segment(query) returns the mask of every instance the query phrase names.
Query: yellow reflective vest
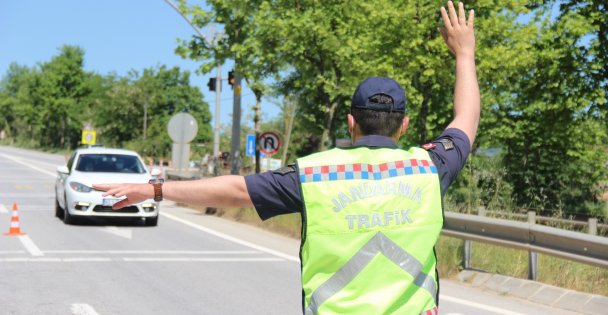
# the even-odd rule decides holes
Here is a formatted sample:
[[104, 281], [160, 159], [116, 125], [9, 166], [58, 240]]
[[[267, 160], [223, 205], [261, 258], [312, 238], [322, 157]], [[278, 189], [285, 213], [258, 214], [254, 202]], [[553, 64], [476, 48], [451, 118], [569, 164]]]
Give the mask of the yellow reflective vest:
[[434, 247], [443, 224], [440, 185], [436, 167], [425, 150], [418, 148], [405, 149], [357, 147], [345, 149], [338, 148], [304, 157], [297, 161], [304, 205], [301, 255], [304, 313], [309, 314], [417, 314], [435, 314], [438, 288]]

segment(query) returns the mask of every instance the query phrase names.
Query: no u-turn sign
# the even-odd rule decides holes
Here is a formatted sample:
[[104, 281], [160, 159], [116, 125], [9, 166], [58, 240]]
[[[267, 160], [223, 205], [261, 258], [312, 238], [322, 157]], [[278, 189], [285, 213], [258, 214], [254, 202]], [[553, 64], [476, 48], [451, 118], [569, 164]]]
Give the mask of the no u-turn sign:
[[272, 155], [277, 153], [280, 147], [281, 143], [278, 134], [271, 132], [263, 132], [259, 137], [259, 147], [261, 152], [267, 155]]

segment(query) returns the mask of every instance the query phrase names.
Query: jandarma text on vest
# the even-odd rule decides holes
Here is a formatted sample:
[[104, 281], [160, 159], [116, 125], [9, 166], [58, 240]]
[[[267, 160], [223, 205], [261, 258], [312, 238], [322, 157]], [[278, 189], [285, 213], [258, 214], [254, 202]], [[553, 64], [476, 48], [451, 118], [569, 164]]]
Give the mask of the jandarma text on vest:
[[371, 197], [382, 195], [398, 195], [409, 199], [420, 204], [422, 197], [422, 189], [418, 187], [414, 187], [409, 183], [398, 181], [387, 181], [389, 182], [371, 183], [364, 183], [348, 187], [348, 192], [340, 192], [331, 200], [334, 205], [333, 211], [338, 212], [347, 207], [351, 203]]
[[351, 231], [355, 228], [355, 223], [357, 223], [356, 228], [359, 229], [379, 227], [393, 225], [400, 225], [413, 222], [409, 214], [411, 210], [386, 211], [382, 213], [374, 212], [370, 214], [349, 214], [345, 215], [345, 218], [348, 222], [348, 226]]

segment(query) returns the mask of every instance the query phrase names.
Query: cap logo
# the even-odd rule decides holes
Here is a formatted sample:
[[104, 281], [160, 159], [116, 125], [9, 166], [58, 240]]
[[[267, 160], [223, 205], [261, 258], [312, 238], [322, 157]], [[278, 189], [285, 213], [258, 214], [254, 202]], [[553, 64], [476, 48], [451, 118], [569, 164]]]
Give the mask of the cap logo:
[[373, 103], [381, 105], [393, 105], [394, 103], [394, 101], [392, 97], [388, 95], [381, 93], [373, 95], [368, 99], [370, 103]]

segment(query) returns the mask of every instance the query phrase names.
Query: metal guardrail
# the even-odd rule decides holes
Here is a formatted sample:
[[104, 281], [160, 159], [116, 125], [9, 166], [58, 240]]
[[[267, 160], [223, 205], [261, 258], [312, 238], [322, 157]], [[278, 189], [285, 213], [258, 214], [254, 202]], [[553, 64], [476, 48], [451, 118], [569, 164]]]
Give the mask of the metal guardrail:
[[[591, 230], [590, 234], [597, 235], [598, 229], [608, 230], [608, 224], [599, 223], [597, 218], [589, 218], [586, 221], [570, 219], [566, 219], [551, 217], [537, 215], [536, 218], [537, 222], [543, 222], [547, 225], [559, 225], [568, 226], [574, 228], [583, 228]], [[528, 215], [520, 213], [493, 211], [489, 211], [482, 207], [477, 209], [477, 214], [481, 216], [487, 216], [497, 218], [516, 219], [520, 221], [527, 221]], [[528, 212], [534, 212], [533, 210]]]
[[[608, 238], [534, 224], [534, 219], [530, 222], [522, 222], [449, 212], [445, 212], [445, 220], [442, 234], [467, 240], [484, 242], [501, 246], [541, 253], [601, 267], [608, 268]], [[529, 271], [530, 278], [535, 278], [536, 271]], [[536, 269], [535, 263], [530, 264], [532, 268]], [[531, 256], [530, 260], [536, 259]]]

